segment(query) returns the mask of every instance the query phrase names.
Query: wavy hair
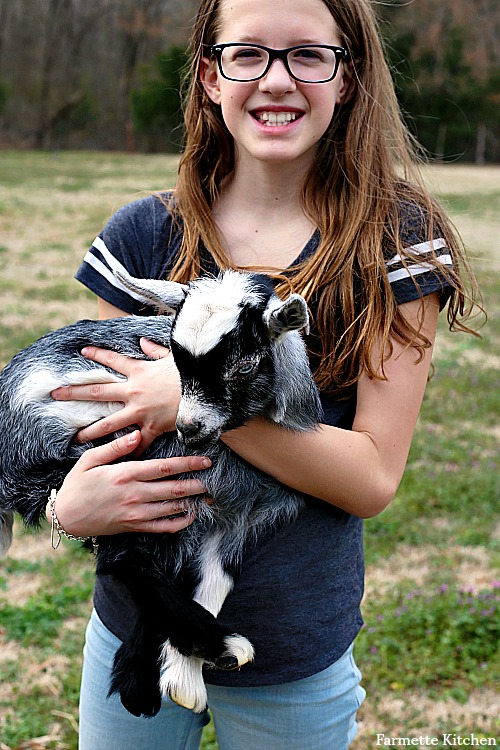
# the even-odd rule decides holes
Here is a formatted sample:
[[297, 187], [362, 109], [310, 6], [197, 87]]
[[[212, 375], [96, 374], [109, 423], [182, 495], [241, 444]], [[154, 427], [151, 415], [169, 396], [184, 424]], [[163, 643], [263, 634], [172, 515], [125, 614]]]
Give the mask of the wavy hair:
[[[349, 51], [348, 74], [351, 80], [349, 99], [337, 109], [331, 124], [316, 147], [315, 161], [301, 186], [304, 211], [319, 230], [321, 238], [318, 250], [286, 276], [277, 272], [279, 292], [291, 287], [304, 296], [316, 311], [314, 328], [318, 366], [314, 375], [319, 387], [339, 392], [355, 384], [364, 370], [370, 377], [383, 378], [383, 361], [391, 354], [393, 337], [416, 350], [420, 359], [431, 344], [420, 331], [409, 324], [398, 309], [385, 272], [384, 248], [400, 255], [404, 266], [410, 258], [401, 241], [402, 207], [410, 205], [424, 218], [429, 240], [443, 236], [454, 259], [453, 269], [446, 269], [434, 258], [426, 258], [453, 287], [447, 312], [450, 329], [472, 330], [464, 323], [473, 313], [479, 293], [458, 236], [441, 207], [428, 195], [420, 177], [418, 148], [404, 126], [381, 41], [377, 20], [370, 0], [323, 0], [334, 18], [343, 44]], [[201, 0], [192, 35], [184, 101], [185, 148], [180, 161], [177, 185], [169, 209], [183, 226], [182, 248], [169, 278], [181, 281], [191, 280], [200, 274], [200, 242], [209, 250], [220, 269], [233, 267], [224, 251], [212, 214], [221, 186], [234, 169], [234, 145], [218, 107], [208, 97], [199, 78], [200, 61], [208, 45], [216, 43], [220, 20], [220, 0]], [[384, 345], [378, 361], [374, 359], [375, 346], [382, 333]]]

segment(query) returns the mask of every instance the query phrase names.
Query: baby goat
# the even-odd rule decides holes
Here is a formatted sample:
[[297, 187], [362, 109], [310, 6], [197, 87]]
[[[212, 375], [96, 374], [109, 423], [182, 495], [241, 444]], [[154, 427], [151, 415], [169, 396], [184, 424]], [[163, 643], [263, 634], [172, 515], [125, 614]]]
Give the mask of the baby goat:
[[182, 394], [176, 423], [177, 433], [164, 434], [155, 440], [142, 458], [160, 458], [198, 453], [211, 457], [212, 468], [188, 476], [198, 476], [215, 502], [207, 505], [202, 495], [189, 500], [196, 520], [177, 534], [129, 533], [98, 538], [97, 565], [98, 574], [110, 574], [126, 585], [139, 611], [132, 636], [120, 646], [115, 657], [110, 693], [119, 693], [125, 708], [135, 715], [155, 716], [160, 707], [162, 694], [199, 713], [208, 701], [201, 671], [205, 662], [220, 669], [236, 669], [254, 658], [253, 646], [247, 639], [226, 629], [216, 618], [231, 588], [245, 542], [268, 528], [294, 520], [304, 501], [299, 493], [286, 487], [242, 460], [219, 439], [222, 432], [242, 425], [256, 415], [296, 431], [314, 429], [322, 416], [319, 397], [310, 372], [305, 347], [298, 331], [309, 324], [305, 300], [295, 293], [282, 302], [265, 276], [227, 271], [219, 278], [204, 277], [186, 285], [168, 281], [139, 280], [121, 274], [118, 281], [143, 301], [169, 315], [78, 322], [50, 333], [16, 355], [0, 376], [0, 551], [4, 554], [10, 545], [13, 512], [20, 512], [26, 524], [37, 525], [42, 517], [50, 490], [59, 487], [76, 460], [92, 444], [78, 445], [71, 440], [79, 429], [121, 408], [122, 404], [91, 402], [56, 402], [49, 395], [57, 386], [121, 380], [122, 376], [82, 357], [79, 351], [88, 344], [103, 347], [137, 358], [146, 358], [138, 344], [142, 335], [170, 348], [181, 376]]

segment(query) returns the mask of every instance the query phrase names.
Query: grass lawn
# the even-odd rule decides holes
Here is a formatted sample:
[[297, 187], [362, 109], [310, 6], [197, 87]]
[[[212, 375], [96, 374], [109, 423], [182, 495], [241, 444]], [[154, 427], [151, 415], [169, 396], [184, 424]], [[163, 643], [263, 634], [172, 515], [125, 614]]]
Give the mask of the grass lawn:
[[[443, 318], [434, 359], [436, 372], [428, 387], [405, 476], [394, 503], [382, 515], [366, 522], [367, 590], [363, 608], [366, 625], [358, 639], [355, 652], [369, 696], [360, 710], [356, 750], [376, 748], [378, 732], [388, 737], [440, 736], [444, 733], [490, 737], [498, 735], [498, 627], [500, 519], [498, 509], [499, 490], [500, 330], [497, 299], [500, 288], [500, 167], [452, 166], [429, 167], [425, 178], [447, 206], [467, 245], [484, 295], [489, 318], [481, 339], [448, 332]], [[86, 249], [109, 216], [121, 205], [151, 191], [175, 184], [176, 157], [91, 153], [0, 152], [0, 366], [42, 333], [81, 318], [95, 316], [95, 299], [72, 278]], [[77, 749], [78, 695], [84, 627], [91, 609], [93, 566], [89, 557], [74, 544], [63, 543], [57, 553], [51, 550], [47, 527], [39, 535], [26, 535], [18, 525], [15, 542], [8, 556], [0, 564], [0, 750]], [[204, 750], [217, 748], [211, 726], [204, 735]]]

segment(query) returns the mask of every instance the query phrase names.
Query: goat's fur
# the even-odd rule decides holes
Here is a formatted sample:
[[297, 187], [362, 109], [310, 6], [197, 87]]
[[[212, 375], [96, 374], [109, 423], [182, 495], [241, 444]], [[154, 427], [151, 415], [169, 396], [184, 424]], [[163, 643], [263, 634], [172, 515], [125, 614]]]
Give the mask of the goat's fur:
[[307, 326], [307, 306], [299, 294], [280, 301], [266, 276], [228, 271], [218, 279], [204, 277], [184, 286], [173, 282], [140, 280], [120, 274], [118, 281], [148, 304], [170, 314], [79, 322], [48, 334], [15, 356], [0, 376], [0, 551], [4, 554], [10, 545], [13, 513], [18, 511], [28, 525], [37, 525], [43, 515], [51, 488], [58, 488], [77, 459], [92, 444], [78, 445], [72, 441], [77, 430], [120, 408], [121, 404], [90, 402], [56, 402], [49, 394], [58, 386], [118, 380], [122, 376], [85, 358], [79, 353], [84, 346], [96, 345], [137, 358], [146, 358], [139, 345], [140, 336], [170, 347], [181, 376], [182, 393], [177, 422], [178, 432], [160, 435], [145, 453], [143, 459], [198, 454], [210, 456], [212, 467], [188, 476], [198, 476], [215, 502], [207, 505], [202, 495], [189, 500], [196, 520], [177, 534], [130, 533], [98, 538], [97, 573], [110, 574], [126, 585], [139, 611], [133, 634], [116, 653], [110, 693], [119, 693], [124, 706], [134, 715], [154, 716], [159, 709], [162, 694], [199, 713], [206, 707], [206, 691], [202, 676], [204, 662], [221, 669], [236, 669], [255, 657], [249, 640], [226, 629], [216, 618], [231, 588], [245, 542], [265, 529], [294, 520], [303, 502], [302, 496], [246, 463], [219, 440], [220, 432], [240, 426], [256, 415], [294, 430], [312, 430], [320, 419], [320, 404], [299, 330]]

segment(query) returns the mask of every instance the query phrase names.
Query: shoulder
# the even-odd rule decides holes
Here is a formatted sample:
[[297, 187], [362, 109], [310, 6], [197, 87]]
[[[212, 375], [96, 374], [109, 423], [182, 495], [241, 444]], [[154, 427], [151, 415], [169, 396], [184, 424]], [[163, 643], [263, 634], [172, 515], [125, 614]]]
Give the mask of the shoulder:
[[136, 238], [146, 237], [150, 239], [149, 235], [163, 229], [165, 225], [171, 226], [172, 220], [169, 206], [172, 200], [172, 193], [155, 193], [126, 204], [116, 211], [107, 222], [99, 236], [111, 237], [118, 232], [122, 237], [133, 231]]
[[399, 200], [394, 209], [393, 215], [388, 219], [384, 234], [383, 254], [387, 279], [399, 304], [410, 301], [435, 292], [441, 295], [441, 304], [444, 305], [451, 291], [450, 275], [453, 265], [452, 254], [446, 234], [440, 218], [441, 212], [433, 210], [433, 202], [430, 196], [427, 204], [415, 198], [404, 197]]
[[157, 278], [168, 269], [169, 259], [177, 252], [182, 232], [172, 218], [170, 208], [173, 201], [173, 194], [167, 192], [150, 195], [127, 204], [116, 211], [93, 242], [76, 274], [76, 278], [98, 296], [113, 305], [133, 314], [139, 314], [143, 308], [130, 293], [122, 288], [115, 276], [116, 271], [125, 271], [139, 278]]

